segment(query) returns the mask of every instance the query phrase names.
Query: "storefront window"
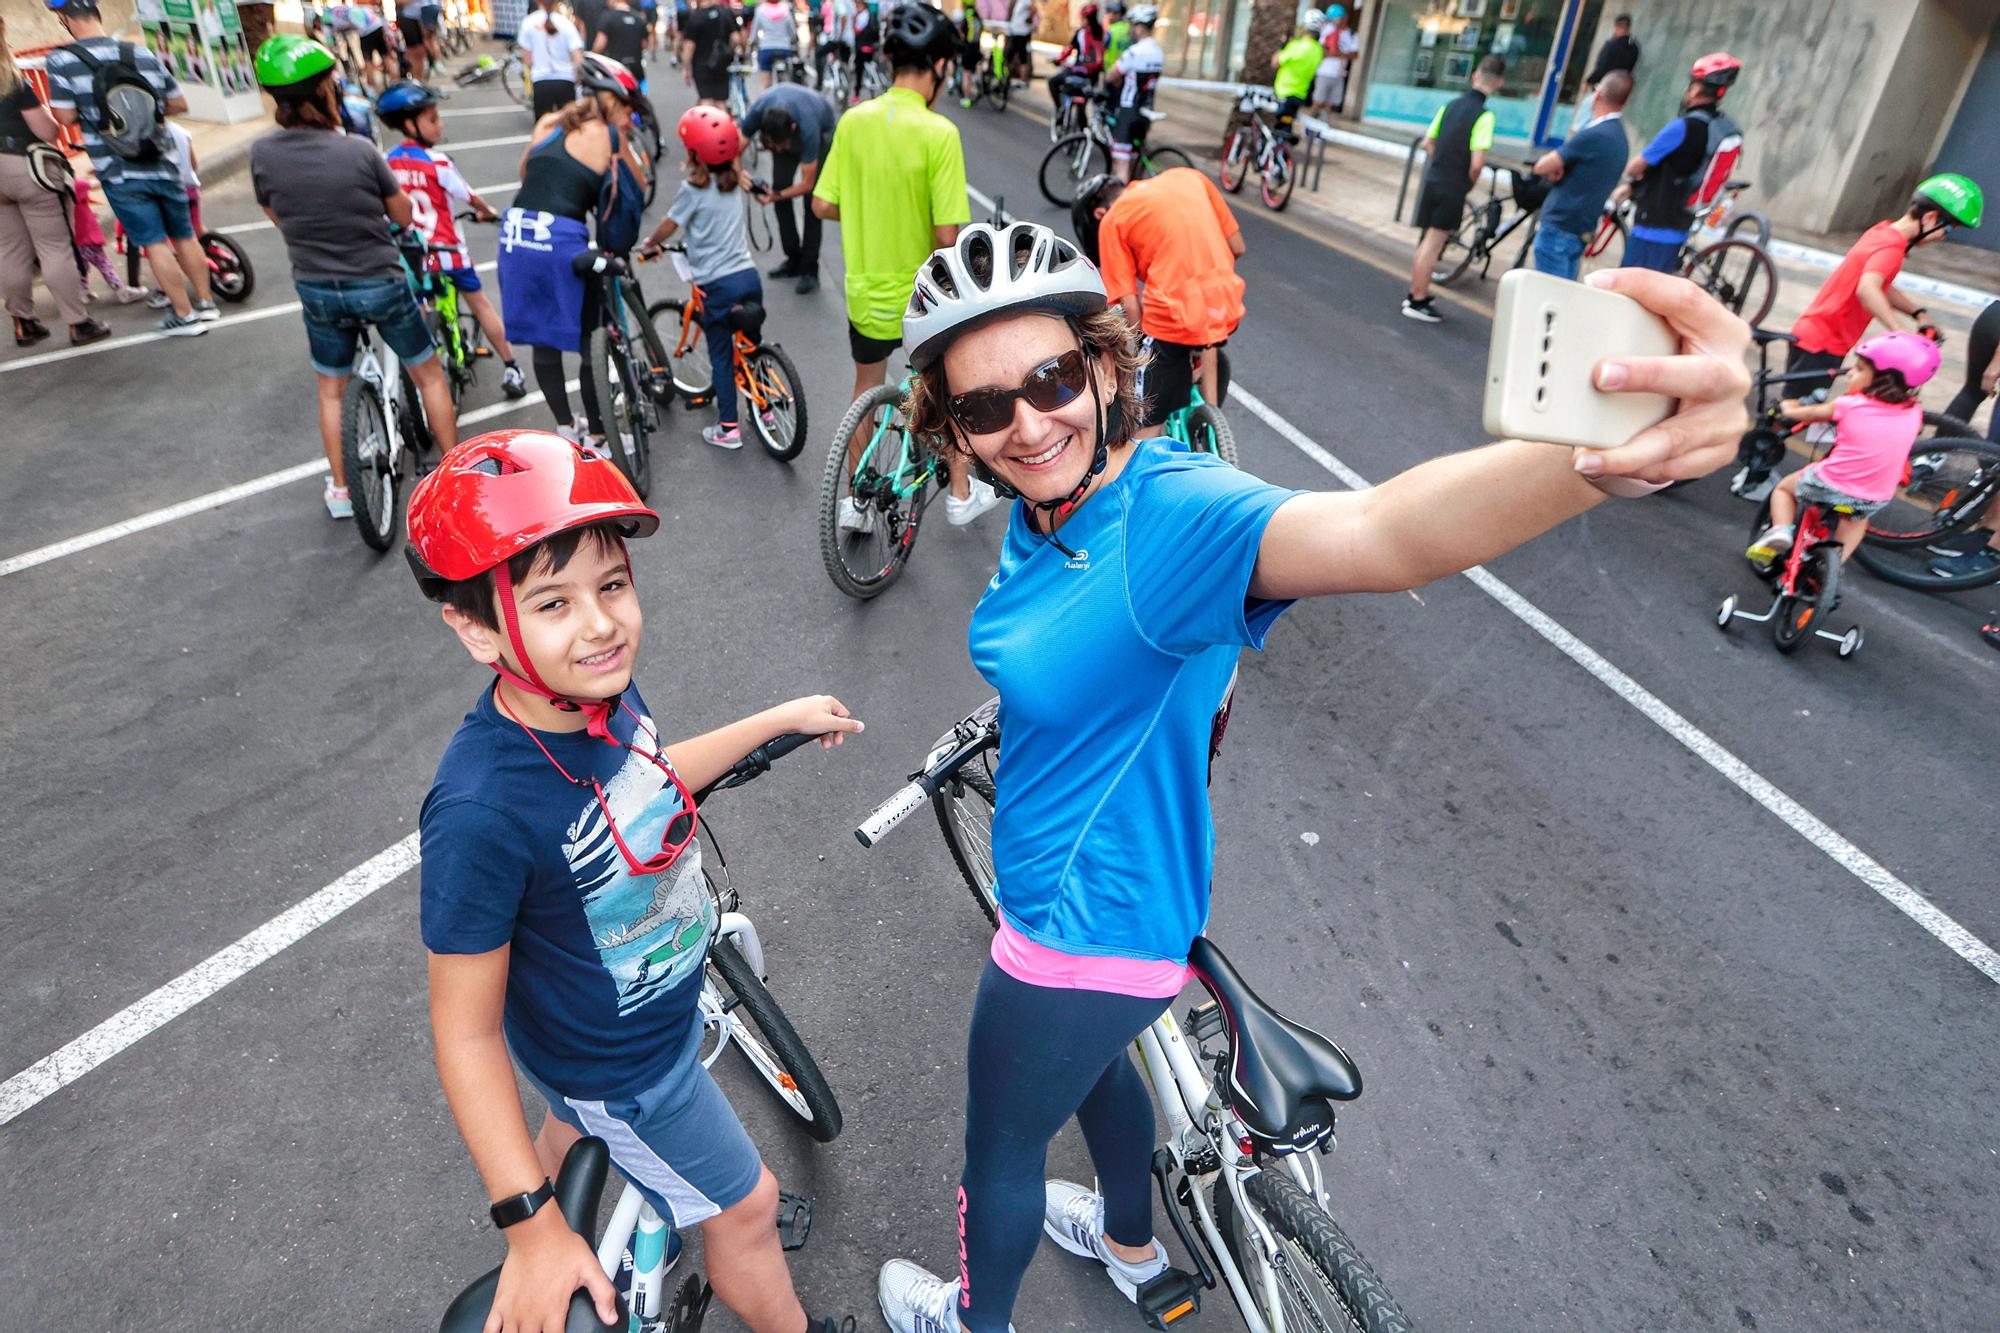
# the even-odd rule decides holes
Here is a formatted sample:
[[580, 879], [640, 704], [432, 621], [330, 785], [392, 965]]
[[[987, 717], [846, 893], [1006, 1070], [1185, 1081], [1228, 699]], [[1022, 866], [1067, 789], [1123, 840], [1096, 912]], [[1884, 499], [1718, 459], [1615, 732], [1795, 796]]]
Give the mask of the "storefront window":
[[1501, 139], [1532, 140], [1551, 53], [1560, 30], [1563, 11], [1574, 0], [1383, 0], [1378, 17], [1379, 33], [1363, 114], [1366, 120], [1422, 130], [1438, 108], [1469, 86], [1473, 69], [1487, 54], [1498, 54], [1507, 62], [1506, 82], [1490, 103]]
[[1227, 72], [1223, 65], [1223, 34], [1234, 6], [1230, 0], [1167, 0], [1160, 7], [1160, 20], [1155, 32], [1163, 48], [1166, 73], [1171, 76], [1197, 78], [1222, 78]]

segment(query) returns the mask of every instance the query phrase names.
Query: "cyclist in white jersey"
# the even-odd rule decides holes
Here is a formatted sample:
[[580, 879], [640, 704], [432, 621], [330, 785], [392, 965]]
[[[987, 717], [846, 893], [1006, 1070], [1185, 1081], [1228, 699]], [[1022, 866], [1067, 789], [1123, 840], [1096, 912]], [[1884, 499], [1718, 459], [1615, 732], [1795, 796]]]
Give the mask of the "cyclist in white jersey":
[[1132, 179], [1135, 158], [1144, 142], [1150, 121], [1144, 113], [1152, 106], [1155, 87], [1164, 67], [1164, 52], [1152, 33], [1159, 14], [1154, 5], [1137, 5], [1127, 15], [1133, 41], [1120, 55], [1108, 79], [1114, 91], [1115, 116], [1112, 129], [1112, 163], [1114, 176], [1122, 182]]

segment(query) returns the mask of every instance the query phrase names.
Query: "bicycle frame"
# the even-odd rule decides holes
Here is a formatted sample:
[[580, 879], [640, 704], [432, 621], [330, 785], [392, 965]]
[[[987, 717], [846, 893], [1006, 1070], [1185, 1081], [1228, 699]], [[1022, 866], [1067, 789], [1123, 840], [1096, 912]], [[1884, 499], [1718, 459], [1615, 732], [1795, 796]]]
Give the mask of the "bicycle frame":
[[[939, 476], [941, 464], [935, 455], [926, 455], [926, 466], [912, 469], [910, 432], [906, 426], [898, 429], [898, 453], [894, 469], [890, 471], [877, 470], [876, 475], [881, 477], [899, 499], [917, 494], [929, 481]], [[885, 416], [877, 425], [853, 468], [853, 476], [860, 477], [882, 444], [889, 427], [889, 419]], [[915, 533], [915, 524], [906, 533], [906, 540]]]

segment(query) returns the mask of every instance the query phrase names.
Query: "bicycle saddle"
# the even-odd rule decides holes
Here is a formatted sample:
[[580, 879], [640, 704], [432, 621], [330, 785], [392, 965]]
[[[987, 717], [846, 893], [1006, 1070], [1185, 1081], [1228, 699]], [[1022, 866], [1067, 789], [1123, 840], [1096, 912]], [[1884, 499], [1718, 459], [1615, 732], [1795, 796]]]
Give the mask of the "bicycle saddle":
[[752, 300], [738, 303], [730, 308], [725, 317], [726, 324], [733, 331], [742, 333], [755, 343], [760, 341], [761, 330], [766, 317], [766, 309], [760, 302]]
[[608, 272], [620, 276], [630, 276], [630, 272], [621, 257], [594, 247], [590, 247], [574, 256], [572, 263], [573, 272], [579, 276]]
[[1797, 340], [1792, 333], [1785, 331], [1760, 328], [1752, 328], [1753, 340], [1760, 346], [1774, 342], [1782, 342], [1791, 343]]
[[[581, 1138], [566, 1155], [555, 1184], [554, 1202], [571, 1228], [588, 1238], [592, 1233], [610, 1162], [607, 1145], [599, 1137]], [[497, 1266], [465, 1289], [451, 1304], [440, 1322], [440, 1333], [482, 1333], [491, 1310], [501, 1271]], [[581, 1289], [571, 1299], [564, 1333], [622, 1333], [627, 1324], [624, 1300], [618, 1300], [618, 1323], [607, 1325], [598, 1320], [591, 1300]]]
[[1190, 967], [1222, 1008], [1229, 1042], [1227, 1092], [1233, 1109], [1264, 1148], [1280, 1154], [1299, 1152], [1315, 1146], [1333, 1129], [1333, 1109], [1327, 1099], [1352, 1100], [1361, 1093], [1361, 1079], [1357, 1067], [1337, 1045], [1307, 1027], [1287, 1019], [1259, 998], [1213, 942], [1204, 937], [1195, 939], [1189, 958]]

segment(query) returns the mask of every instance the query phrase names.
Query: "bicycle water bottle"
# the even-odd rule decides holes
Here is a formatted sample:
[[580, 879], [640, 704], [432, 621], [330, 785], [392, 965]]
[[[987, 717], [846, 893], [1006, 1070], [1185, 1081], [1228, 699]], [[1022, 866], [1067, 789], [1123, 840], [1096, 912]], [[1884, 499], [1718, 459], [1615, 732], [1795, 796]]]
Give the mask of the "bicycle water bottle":
[[657, 1318], [664, 1305], [664, 1262], [667, 1245], [667, 1230], [665, 1222], [651, 1207], [642, 1209], [632, 1243], [633, 1269], [629, 1309], [634, 1329], [643, 1321]]

